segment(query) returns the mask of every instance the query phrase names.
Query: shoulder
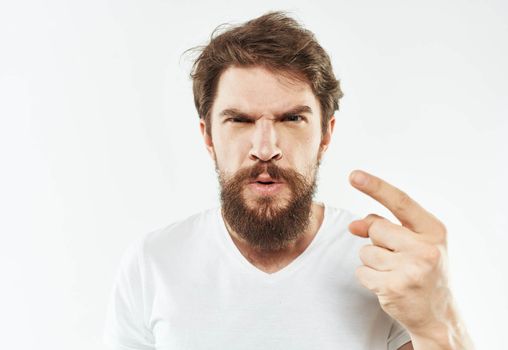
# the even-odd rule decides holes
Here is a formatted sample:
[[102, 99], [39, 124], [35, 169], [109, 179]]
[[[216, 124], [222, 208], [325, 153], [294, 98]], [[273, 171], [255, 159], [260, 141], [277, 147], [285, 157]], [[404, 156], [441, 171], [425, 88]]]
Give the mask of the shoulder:
[[338, 248], [345, 250], [353, 251], [366, 243], [365, 238], [352, 234], [349, 230], [349, 224], [355, 220], [362, 219], [359, 215], [347, 209], [333, 206], [325, 203], [325, 217], [323, 223], [324, 231], [326, 231], [325, 235], [327, 239], [328, 243], [335, 243]]
[[357, 220], [361, 218], [360, 216], [347, 209], [333, 206], [325, 203], [325, 213], [323, 222], [323, 226], [336, 232], [335, 236], [342, 236], [347, 233], [349, 233], [348, 237], [350, 236], [357, 237], [349, 232], [348, 226], [352, 221]]
[[205, 244], [209, 235], [211, 229], [217, 225], [220, 212], [218, 207], [214, 207], [189, 216], [160, 228], [140, 234], [130, 245], [127, 249], [126, 255], [137, 255], [139, 259], [144, 260], [146, 256], [154, 257], [161, 256], [172, 256], [184, 254], [189, 249], [196, 249], [198, 245]]
[[183, 239], [190, 238], [194, 235], [199, 234], [203, 228], [208, 227], [216, 222], [219, 214], [219, 207], [213, 207], [215, 208], [210, 208], [177, 221], [159, 229], [144, 234], [141, 238], [144, 242], [145, 245], [149, 245], [158, 244], [162, 241], [182, 240]]
[[327, 203], [323, 205], [325, 205], [325, 214], [328, 222], [332, 222], [336, 224], [346, 224], [348, 225], [351, 221], [356, 220], [361, 218], [360, 216], [354, 213], [347, 209], [333, 206]]

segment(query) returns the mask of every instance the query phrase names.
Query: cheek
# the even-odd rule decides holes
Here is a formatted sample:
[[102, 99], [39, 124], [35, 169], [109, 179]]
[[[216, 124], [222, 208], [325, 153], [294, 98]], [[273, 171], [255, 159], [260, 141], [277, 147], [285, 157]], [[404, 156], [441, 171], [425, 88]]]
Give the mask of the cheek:
[[296, 148], [294, 146], [286, 155], [286, 159], [283, 166], [291, 168], [304, 176], [309, 177], [313, 172], [314, 166], [317, 161], [317, 152], [313, 153], [309, 148], [301, 147]]
[[320, 139], [316, 139], [316, 137], [309, 136], [302, 138], [297, 144], [297, 142], [287, 145], [286, 149], [287, 157], [290, 158], [294, 165], [300, 168], [306, 168], [310, 165], [308, 164], [317, 161], [320, 143]]
[[219, 169], [231, 173], [236, 172], [242, 165], [248, 157], [249, 151], [248, 145], [240, 143], [230, 139], [225, 138], [220, 140], [222, 141], [214, 143], [214, 147], [217, 165], [218, 165]]

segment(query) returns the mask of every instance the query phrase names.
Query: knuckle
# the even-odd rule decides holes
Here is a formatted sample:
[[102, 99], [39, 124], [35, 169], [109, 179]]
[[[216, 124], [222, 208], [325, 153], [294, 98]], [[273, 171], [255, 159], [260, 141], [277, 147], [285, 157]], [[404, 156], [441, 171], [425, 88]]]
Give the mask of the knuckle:
[[392, 281], [392, 282], [388, 284], [384, 287], [383, 291], [385, 295], [389, 295], [394, 299], [398, 296], [403, 295], [405, 290], [405, 285], [402, 283], [396, 281]]
[[380, 217], [380, 216], [374, 213], [371, 213], [367, 215], [366, 218], [375, 219], [381, 218]]
[[441, 252], [439, 248], [437, 246], [433, 245], [428, 245], [428, 246], [424, 248], [422, 252], [422, 256], [425, 262], [426, 262], [432, 266], [436, 265], [440, 260], [441, 256]]
[[359, 255], [362, 261], [364, 261], [365, 260], [367, 255], [368, 255], [368, 250], [370, 245], [365, 245], [361, 247], [359, 251]]
[[357, 278], [360, 282], [363, 285], [368, 289], [375, 291], [375, 287], [376, 288], [368, 279], [365, 274], [366, 274], [366, 267], [362, 265], [360, 266], [358, 266], [355, 271], [355, 274]]
[[379, 219], [374, 219], [371, 224], [369, 228], [369, 234], [377, 231], [378, 229], [379, 223]]
[[446, 226], [442, 221], [438, 220], [437, 222], [439, 230], [445, 234], [447, 233], [447, 228]]
[[370, 245], [365, 245], [360, 248], [360, 258], [366, 265], [370, 265], [375, 264], [373, 265], [379, 264], [380, 260], [379, 255], [378, 255], [374, 246], [369, 244]]
[[373, 242], [377, 245], [381, 244], [383, 247], [385, 243], [391, 240], [389, 232], [389, 226], [390, 224], [388, 220], [384, 219], [379, 219], [374, 222], [371, 226], [369, 230], [369, 236]]
[[408, 208], [412, 202], [412, 200], [410, 196], [406, 193], [401, 191], [401, 192], [398, 197], [395, 204], [397, 210], [402, 211], [400, 210], [404, 210]]
[[376, 217], [378, 218], [374, 219], [371, 225], [372, 232], [373, 231], [377, 231], [383, 228], [385, 225], [387, 221], [387, 220], [381, 217]]
[[371, 184], [372, 192], [375, 193], [380, 193], [382, 190], [382, 184], [380, 180], [375, 178], [372, 178], [371, 180]]
[[443, 242], [446, 241], [447, 235], [447, 229], [444, 223], [442, 223], [439, 219], [438, 221], [437, 219], [435, 232], [438, 239], [438, 240]]
[[370, 225], [371, 227], [374, 223], [375, 224], [377, 225], [377, 221], [385, 219], [381, 216], [373, 213], [371, 213], [367, 215], [363, 220], [367, 222], [368, 224], [370, 221]]
[[406, 266], [405, 270], [405, 274], [407, 285], [410, 288], [417, 288], [423, 285], [424, 280], [425, 276], [422, 269], [418, 266], [414, 264], [411, 264]]

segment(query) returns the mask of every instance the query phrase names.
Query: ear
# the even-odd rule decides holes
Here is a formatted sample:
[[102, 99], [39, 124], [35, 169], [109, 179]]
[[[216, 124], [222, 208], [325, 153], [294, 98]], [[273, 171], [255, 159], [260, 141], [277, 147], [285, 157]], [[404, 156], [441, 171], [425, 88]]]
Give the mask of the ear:
[[333, 114], [328, 122], [328, 127], [326, 133], [323, 135], [320, 147], [320, 159], [327, 149], [331, 141], [335, 123], [335, 118]]
[[204, 119], [200, 118], [199, 122], [200, 126], [200, 130], [206, 147], [209, 154], [211, 158], [215, 161], [215, 155], [213, 143], [211, 135], [208, 134], [206, 129], [206, 125]]

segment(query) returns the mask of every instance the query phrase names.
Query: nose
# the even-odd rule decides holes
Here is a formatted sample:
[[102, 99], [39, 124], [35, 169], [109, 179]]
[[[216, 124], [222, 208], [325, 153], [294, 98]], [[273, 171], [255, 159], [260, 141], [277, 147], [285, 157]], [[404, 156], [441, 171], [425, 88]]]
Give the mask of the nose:
[[252, 160], [261, 161], [280, 160], [282, 157], [282, 152], [278, 146], [277, 133], [273, 121], [269, 119], [260, 118], [255, 123], [254, 131], [251, 137], [252, 146], [248, 156]]

